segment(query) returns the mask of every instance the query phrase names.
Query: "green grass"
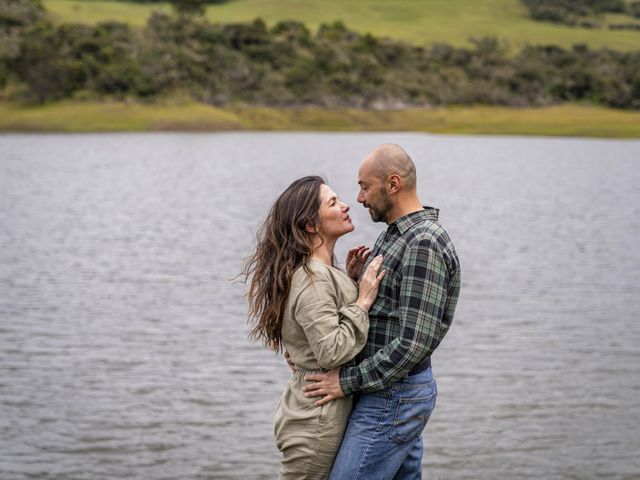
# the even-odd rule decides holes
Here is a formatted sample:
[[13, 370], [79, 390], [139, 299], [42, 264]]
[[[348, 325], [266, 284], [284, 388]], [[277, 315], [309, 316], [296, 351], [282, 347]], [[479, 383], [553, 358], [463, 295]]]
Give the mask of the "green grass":
[[[607, 47], [622, 50], [631, 50], [640, 48], [640, 31], [611, 31], [604, 29], [592, 30], [575, 28], [534, 21], [528, 18], [526, 10], [519, 0], [232, 0], [225, 4], [208, 6], [207, 17], [211, 22], [230, 22], [249, 21], [261, 16], [270, 25], [282, 19], [297, 19], [315, 29], [320, 23], [343, 20], [349, 28], [362, 32], [369, 32], [379, 36], [388, 36], [419, 44], [435, 42], [443, 42], [458, 46], [468, 45], [470, 37], [494, 36], [508, 41], [512, 48], [519, 48], [525, 44], [553, 44], [567, 47], [579, 43], [584, 43], [594, 48]], [[44, 4], [57, 21], [83, 22], [90, 23], [113, 19], [139, 26], [143, 25], [152, 10], [170, 11], [168, 4], [140, 4], [112, 1], [44, 0]]]
[[629, 112], [604, 108], [573, 105], [530, 109], [515, 109], [496, 107], [461, 107], [437, 109], [414, 109], [391, 111], [370, 111], [350, 109], [331, 110], [314, 108], [296, 109], [278, 109], [258, 107], [241, 107], [221, 109], [195, 103], [149, 104], [118, 102], [79, 102], [65, 101], [44, 106], [32, 107], [4, 102], [0, 102], [0, 131], [87, 132], [132, 131], [217, 131], [240, 130], [305, 131], [412, 131], [436, 133], [565, 136], [616, 138], [640, 138], [640, 112]]
[[56, 0], [43, 0], [43, 4], [54, 20], [61, 23], [66, 22], [95, 24], [102, 21], [113, 20], [124, 22], [136, 27], [143, 26], [153, 10], [169, 13], [172, 9], [168, 3], [154, 4], [146, 4], [130, 2], [108, 1]]
[[242, 125], [234, 114], [200, 104], [193, 103], [175, 104], [151, 104], [116, 102], [82, 102], [65, 101], [41, 106], [24, 106], [12, 103], [0, 103], [0, 131], [46, 131], [69, 132], [124, 131], [191, 130], [202, 130], [211, 131], [243, 129]]

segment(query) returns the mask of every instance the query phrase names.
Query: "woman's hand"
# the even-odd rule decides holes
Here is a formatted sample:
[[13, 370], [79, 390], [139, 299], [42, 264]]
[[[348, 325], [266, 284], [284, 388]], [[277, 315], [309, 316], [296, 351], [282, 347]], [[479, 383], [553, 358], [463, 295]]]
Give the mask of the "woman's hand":
[[362, 276], [359, 283], [359, 296], [356, 304], [368, 312], [377, 296], [380, 282], [385, 274], [384, 270], [378, 273], [383, 260], [382, 254], [372, 260]]
[[366, 262], [371, 252], [369, 248], [363, 245], [361, 245], [348, 251], [346, 261], [346, 267], [347, 275], [352, 279], [357, 282], [362, 274]]

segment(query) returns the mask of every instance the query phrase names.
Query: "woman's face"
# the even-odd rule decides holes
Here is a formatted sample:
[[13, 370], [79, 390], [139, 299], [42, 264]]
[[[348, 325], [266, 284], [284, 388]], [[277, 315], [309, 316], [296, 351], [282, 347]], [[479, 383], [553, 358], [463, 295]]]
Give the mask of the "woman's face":
[[353, 231], [354, 227], [348, 214], [350, 207], [346, 204], [340, 201], [336, 193], [324, 183], [320, 188], [320, 200], [319, 217], [318, 234], [324, 239], [330, 239], [337, 238], [349, 232]]

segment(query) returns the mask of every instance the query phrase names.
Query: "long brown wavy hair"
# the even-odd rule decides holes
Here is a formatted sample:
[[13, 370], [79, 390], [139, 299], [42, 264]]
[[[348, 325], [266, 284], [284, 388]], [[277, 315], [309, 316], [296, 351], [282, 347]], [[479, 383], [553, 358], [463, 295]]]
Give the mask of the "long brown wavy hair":
[[326, 182], [319, 176], [306, 176], [293, 182], [275, 201], [265, 221], [256, 234], [256, 252], [245, 260], [242, 273], [249, 286], [247, 294], [249, 305], [249, 322], [252, 327], [248, 338], [262, 341], [264, 345], [280, 353], [283, 349], [281, 330], [283, 316], [290, 288], [292, 275], [297, 268], [303, 266], [306, 270], [313, 253], [313, 242], [316, 234], [307, 231], [307, 225], [317, 226], [319, 221], [320, 193], [321, 186]]

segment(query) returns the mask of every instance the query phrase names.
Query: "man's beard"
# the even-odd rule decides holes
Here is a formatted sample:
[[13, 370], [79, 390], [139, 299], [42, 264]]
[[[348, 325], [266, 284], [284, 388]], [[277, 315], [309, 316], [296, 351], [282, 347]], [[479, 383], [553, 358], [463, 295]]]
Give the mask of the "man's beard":
[[373, 222], [386, 222], [388, 214], [392, 207], [389, 196], [384, 188], [381, 188], [379, 201], [376, 205], [372, 204], [368, 204], [369, 212]]

